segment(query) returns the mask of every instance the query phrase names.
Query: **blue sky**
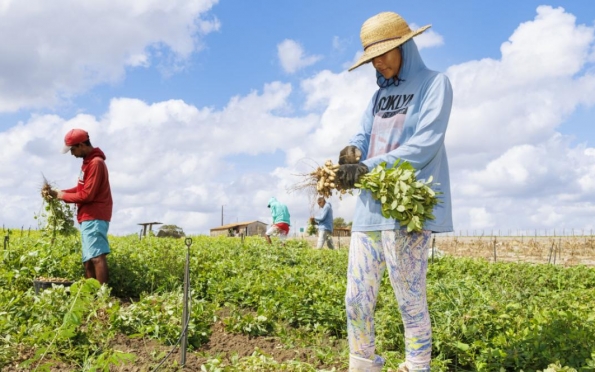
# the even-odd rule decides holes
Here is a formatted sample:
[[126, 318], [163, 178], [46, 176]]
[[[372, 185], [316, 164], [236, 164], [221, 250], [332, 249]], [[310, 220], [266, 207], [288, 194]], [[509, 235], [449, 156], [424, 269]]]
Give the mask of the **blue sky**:
[[[306, 195], [287, 192], [308, 164], [334, 159], [349, 140], [375, 87], [372, 68], [368, 65], [347, 74], [346, 69], [360, 54], [359, 30], [364, 20], [381, 11], [397, 11], [415, 28], [431, 23], [433, 28], [415, 39], [428, 66], [449, 75], [456, 94], [448, 137], [455, 229], [514, 229], [595, 228], [591, 221], [595, 203], [595, 135], [592, 129], [595, 110], [595, 3], [591, 1], [416, 1], [406, 5], [391, 1], [262, 1], [170, 0], [80, 3], [73, 0], [55, 2], [0, 0], [0, 201], [0, 221], [7, 226], [36, 226], [33, 216], [42, 204], [38, 191], [42, 173], [59, 187], [73, 187], [81, 161], [58, 153], [65, 131], [80, 126], [88, 130], [95, 145], [106, 151], [115, 203], [111, 231], [117, 235], [137, 232], [137, 223], [153, 220], [176, 224], [191, 233], [204, 233], [220, 223], [222, 204], [226, 223], [258, 219], [270, 223], [266, 202], [271, 195], [288, 204], [297, 230], [314, 211]], [[351, 221], [354, 199], [331, 199], [336, 215]]]

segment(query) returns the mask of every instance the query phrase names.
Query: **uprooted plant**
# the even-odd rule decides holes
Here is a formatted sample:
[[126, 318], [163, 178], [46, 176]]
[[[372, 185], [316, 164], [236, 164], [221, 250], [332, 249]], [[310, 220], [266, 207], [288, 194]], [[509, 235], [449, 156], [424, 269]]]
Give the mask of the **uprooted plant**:
[[[439, 202], [438, 193], [433, 190], [432, 176], [426, 180], [417, 180], [415, 168], [408, 162], [397, 159], [391, 168], [384, 161], [361, 177], [355, 185], [356, 189], [369, 191], [374, 199], [381, 203], [381, 213], [386, 218], [392, 218], [398, 221], [401, 226], [406, 226], [408, 232], [416, 232], [421, 231], [426, 220], [431, 220], [435, 218], [432, 212], [435, 205]], [[352, 194], [353, 189], [342, 189], [338, 178], [339, 164], [333, 164], [331, 160], [327, 160], [324, 164], [312, 172], [302, 175], [302, 182], [293, 189], [307, 190], [310, 195], [319, 195], [327, 198], [331, 196], [334, 190], [340, 197], [347, 193]]]
[[45, 226], [42, 226], [46, 233], [51, 234], [53, 240], [57, 234], [64, 235], [70, 235], [76, 232], [76, 228], [74, 226], [74, 210], [67, 204], [55, 197], [55, 192], [50, 184], [44, 176], [41, 191], [42, 197], [44, 201], [44, 210], [39, 217], [45, 220]]

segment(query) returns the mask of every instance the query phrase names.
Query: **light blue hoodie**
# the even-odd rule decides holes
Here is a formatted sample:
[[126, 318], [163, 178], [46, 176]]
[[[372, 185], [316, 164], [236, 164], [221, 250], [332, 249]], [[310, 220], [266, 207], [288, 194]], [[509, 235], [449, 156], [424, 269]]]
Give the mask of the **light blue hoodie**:
[[333, 213], [331, 204], [329, 202], [325, 202], [325, 204], [319, 211], [315, 217], [316, 222], [318, 223], [318, 227], [320, 230], [324, 230], [328, 231], [332, 233], [333, 231]]
[[[397, 87], [393, 83], [393, 79], [387, 80], [377, 72], [377, 81], [380, 88], [374, 95], [361, 121], [359, 132], [350, 140], [350, 144], [359, 148], [362, 152], [363, 163], [371, 170], [382, 162], [386, 162], [391, 167], [397, 159], [407, 160], [417, 170], [416, 177], [424, 180], [433, 175], [434, 190], [443, 193], [437, 197], [442, 201], [434, 207], [435, 220], [427, 220], [423, 228], [435, 232], [449, 232], [453, 230], [452, 222], [451, 199], [448, 164], [444, 141], [452, 104], [452, 88], [448, 79], [444, 74], [430, 70], [424, 65], [414, 40], [410, 40], [401, 46], [402, 64], [398, 77], [401, 81]], [[370, 231], [391, 230], [400, 228], [399, 221], [382, 217], [380, 203], [374, 200], [368, 191], [362, 191], [356, 203], [355, 213], [352, 231]]]
[[271, 210], [272, 217], [274, 225], [275, 224], [282, 222], [290, 225], [290, 215], [287, 206], [283, 204], [276, 200], [273, 196], [268, 202], [268, 206]]

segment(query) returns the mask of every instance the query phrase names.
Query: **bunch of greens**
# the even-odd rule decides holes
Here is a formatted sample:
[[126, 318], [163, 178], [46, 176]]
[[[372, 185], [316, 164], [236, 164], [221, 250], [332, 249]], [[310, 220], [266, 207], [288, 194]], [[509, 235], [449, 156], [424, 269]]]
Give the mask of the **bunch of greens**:
[[432, 177], [425, 181], [416, 179], [414, 167], [409, 162], [398, 159], [391, 168], [387, 168], [386, 162], [382, 162], [368, 173], [361, 177], [355, 187], [370, 191], [374, 199], [380, 201], [382, 215], [386, 218], [393, 218], [399, 221], [401, 226], [407, 226], [407, 232], [417, 232], [421, 231], [425, 221], [434, 219], [433, 208], [439, 202], [436, 192], [431, 188], [432, 182]]
[[48, 181], [44, 178], [44, 182], [41, 191], [42, 198], [44, 199], [44, 206], [45, 212], [42, 212], [41, 217], [45, 219], [46, 224], [44, 230], [55, 238], [56, 233], [67, 236], [78, 232], [74, 225], [74, 210], [70, 206], [52, 195], [52, 188]]
[[307, 236], [312, 236], [317, 234], [318, 232], [318, 228], [317, 228], [315, 219], [312, 217], [310, 217], [306, 232], [309, 235]]

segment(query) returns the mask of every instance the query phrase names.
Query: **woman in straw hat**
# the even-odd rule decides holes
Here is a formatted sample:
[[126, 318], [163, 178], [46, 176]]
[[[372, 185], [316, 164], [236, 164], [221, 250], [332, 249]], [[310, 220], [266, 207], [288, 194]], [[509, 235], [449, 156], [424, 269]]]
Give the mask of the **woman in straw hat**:
[[426, 295], [427, 251], [432, 232], [452, 232], [452, 221], [448, 167], [444, 141], [452, 104], [452, 89], [448, 78], [443, 74], [430, 70], [424, 65], [413, 38], [428, 29], [429, 25], [413, 31], [397, 13], [385, 12], [369, 18], [360, 29], [364, 53], [351, 70], [369, 62], [374, 66], [379, 88], [373, 96], [361, 122], [360, 129], [340, 153], [338, 179], [342, 188], [352, 188], [359, 177], [382, 162], [392, 165], [397, 159], [405, 160], [415, 167], [418, 179], [434, 178], [442, 200], [434, 209], [435, 219], [426, 222], [421, 232], [407, 233], [396, 220], [382, 217], [380, 203], [374, 200], [369, 192], [362, 191], [356, 203], [350, 247], [346, 297], [346, 303], [350, 357], [350, 371], [381, 371], [385, 359], [375, 354], [374, 312], [380, 282], [386, 268], [399, 305], [405, 332], [405, 362], [399, 367], [399, 371], [430, 371], [432, 333]]

